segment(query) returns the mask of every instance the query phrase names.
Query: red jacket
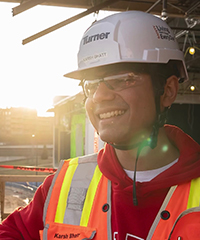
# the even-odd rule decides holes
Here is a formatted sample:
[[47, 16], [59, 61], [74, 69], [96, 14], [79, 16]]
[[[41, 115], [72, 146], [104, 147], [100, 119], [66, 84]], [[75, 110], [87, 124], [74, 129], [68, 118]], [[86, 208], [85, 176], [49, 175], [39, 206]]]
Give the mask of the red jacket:
[[[99, 167], [103, 174], [112, 181], [112, 224], [113, 240], [123, 240], [127, 237], [128, 240], [135, 239], [145, 239], [156, 215], [169, 188], [173, 185], [179, 184], [200, 176], [200, 146], [189, 137], [176, 127], [166, 126], [166, 131], [169, 138], [177, 147], [180, 152], [180, 156], [178, 162], [170, 168], [153, 179], [149, 182], [137, 183], [137, 195], [139, 204], [136, 208], [133, 204], [132, 191], [132, 186], [133, 182], [126, 174], [119, 163], [111, 146], [106, 145], [104, 150], [99, 151], [98, 160]], [[43, 228], [42, 216], [43, 214], [43, 208], [47, 193], [52, 180], [53, 176], [49, 176], [37, 191], [32, 202], [27, 207], [17, 210], [13, 213], [4, 221], [0, 227], [0, 239], [8, 240], [15, 239], [21, 240], [22, 239], [39, 239], [39, 230]], [[194, 237], [190, 239], [195, 239], [195, 235]]]

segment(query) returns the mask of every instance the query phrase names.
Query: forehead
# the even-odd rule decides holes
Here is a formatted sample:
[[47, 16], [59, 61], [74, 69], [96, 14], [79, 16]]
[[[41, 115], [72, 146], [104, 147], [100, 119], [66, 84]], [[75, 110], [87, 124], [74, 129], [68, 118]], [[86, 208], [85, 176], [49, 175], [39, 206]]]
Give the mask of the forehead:
[[119, 64], [115, 64], [104, 66], [102, 66], [98, 68], [92, 69], [86, 72], [84, 78], [90, 80], [101, 78], [112, 75], [114, 75], [127, 72], [142, 73], [148, 74], [148, 67], [146, 64], [134, 63], [123, 63]]

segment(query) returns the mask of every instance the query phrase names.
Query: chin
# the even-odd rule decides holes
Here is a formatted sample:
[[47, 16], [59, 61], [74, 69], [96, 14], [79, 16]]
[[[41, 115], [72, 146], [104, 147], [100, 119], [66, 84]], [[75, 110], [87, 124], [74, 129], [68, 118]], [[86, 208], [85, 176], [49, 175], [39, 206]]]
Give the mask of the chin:
[[104, 142], [112, 142], [109, 137], [103, 136], [99, 134], [100, 139]]
[[104, 134], [103, 133], [99, 133], [99, 135], [102, 141], [109, 143], [116, 144], [121, 144], [119, 145], [123, 144], [122, 145], [125, 143], [122, 143], [122, 135], [116, 136], [113, 135], [113, 133], [109, 133], [108, 135], [108, 133]]
[[99, 137], [100, 137], [102, 141], [107, 142], [113, 142], [114, 138], [113, 139], [112, 134], [108, 134], [107, 132], [107, 134], [99, 133]]

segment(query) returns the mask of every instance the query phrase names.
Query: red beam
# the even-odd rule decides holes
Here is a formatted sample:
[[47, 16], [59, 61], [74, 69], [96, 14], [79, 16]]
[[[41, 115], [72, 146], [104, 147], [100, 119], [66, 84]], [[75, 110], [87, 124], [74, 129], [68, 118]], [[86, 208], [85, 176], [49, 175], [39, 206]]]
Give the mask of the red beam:
[[17, 169], [16, 170], [34, 171], [41, 172], [53, 173], [58, 169], [52, 168], [38, 167], [26, 166], [22, 166], [6, 165], [0, 165], [0, 168]]

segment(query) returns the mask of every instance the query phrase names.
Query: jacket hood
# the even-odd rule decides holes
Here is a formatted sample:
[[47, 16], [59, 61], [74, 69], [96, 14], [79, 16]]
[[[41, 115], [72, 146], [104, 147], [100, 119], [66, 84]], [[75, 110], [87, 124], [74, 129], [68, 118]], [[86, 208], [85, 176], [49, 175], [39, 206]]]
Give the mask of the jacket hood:
[[[171, 167], [150, 181], [142, 183], [138, 182], [136, 183], [137, 191], [137, 195], [142, 195], [147, 194], [153, 191], [166, 188], [186, 182], [191, 180], [200, 176], [200, 145], [196, 142], [189, 136], [177, 127], [169, 125], [165, 125], [165, 130], [168, 137], [171, 142], [179, 149], [180, 155], [177, 163], [176, 163]], [[128, 191], [132, 191], [133, 180], [128, 177], [118, 160], [113, 147], [108, 144], [106, 144], [105, 148], [100, 151], [98, 155], [98, 164], [100, 169], [105, 176], [112, 181], [114, 188], [127, 190]]]

